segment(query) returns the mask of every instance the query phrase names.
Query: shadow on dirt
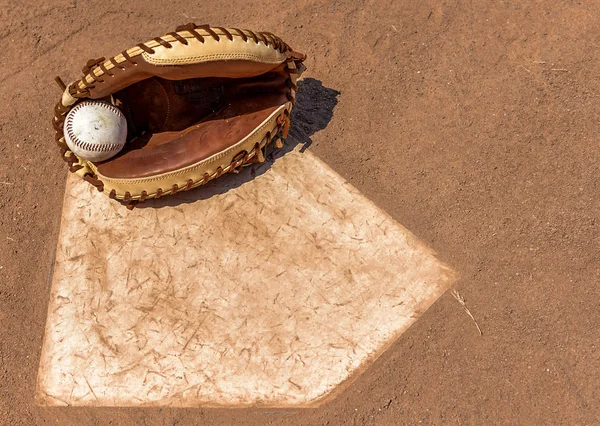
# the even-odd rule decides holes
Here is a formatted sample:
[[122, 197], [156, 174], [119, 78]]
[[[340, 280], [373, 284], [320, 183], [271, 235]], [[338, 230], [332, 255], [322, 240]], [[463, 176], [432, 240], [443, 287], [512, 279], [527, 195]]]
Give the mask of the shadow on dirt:
[[192, 203], [199, 200], [207, 199], [217, 194], [221, 194], [238, 187], [269, 170], [274, 161], [292, 151], [300, 144], [302, 153], [313, 143], [311, 137], [319, 131], [325, 129], [333, 117], [333, 111], [338, 102], [339, 91], [322, 86], [321, 81], [311, 78], [307, 78], [298, 82], [299, 90], [297, 96], [297, 101], [291, 115], [291, 128], [282, 148], [274, 151], [272, 144], [267, 150], [266, 161], [260, 164], [254, 164], [246, 167], [238, 174], [227, 174], [204, 185], [189, 191], [182, 192], [156, 200], [150, 200], [137, 204], [136, 208], [159, 208], [167, 206], [176, 206], [183, 203]]

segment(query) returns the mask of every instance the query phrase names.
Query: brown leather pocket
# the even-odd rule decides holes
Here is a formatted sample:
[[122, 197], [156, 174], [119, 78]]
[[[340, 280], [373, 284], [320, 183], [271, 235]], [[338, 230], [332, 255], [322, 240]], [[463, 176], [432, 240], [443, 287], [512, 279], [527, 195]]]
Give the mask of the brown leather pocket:
[[251, 79], [198, 79], [174, 82], [155, 77], [135, 84], [115, 95], [128, 118], [129, 142], [119, 155], [97, 165], [99, 174], [113, 178], [133, 178], [153, 176], [172, 171], [200, 162], [234, 145], [245, 138], [277, 109], [288, 101], [288, 89], [283, 71], [279, 70]]

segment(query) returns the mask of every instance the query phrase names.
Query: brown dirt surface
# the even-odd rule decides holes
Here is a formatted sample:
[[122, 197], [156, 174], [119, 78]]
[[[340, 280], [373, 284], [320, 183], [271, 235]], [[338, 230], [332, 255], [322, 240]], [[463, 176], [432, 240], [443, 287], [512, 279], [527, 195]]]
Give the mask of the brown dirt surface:
[[[15, 2], [0, 0], [0, 94], [6, 103], [0, 115], [0, 423], [4, 425], [190, 425], [195, 424], [304, 425], [479, 424], [598, 424], [600, 420], [600, 355], [599, 348], [600, 210], [599, 187], [600, 3], [567, 1], [434, 1], [384, 0], [321, 2], [311, 0], [247, 2], [122, 1], [30, 0]], [[283, 410], [262, 409], [56, 408], [37, 407], [33, 400], [48, 300], [48, 284], [59, 224], [66, 169], [54, 144], [50, 113], [60, 93], [52, 78], [75, 79], [86, 59], [110, 55], [190, 21], [272, 31], [309, 56], [307, 78], [312, 79], [300, 101], [294, 131], [312, 142], [312, 151], [436, 251], [462, 277], [455, 286], [484, 333], [482, 337], [458, 301], [448, 292], [344, 393], [319, 408]]]

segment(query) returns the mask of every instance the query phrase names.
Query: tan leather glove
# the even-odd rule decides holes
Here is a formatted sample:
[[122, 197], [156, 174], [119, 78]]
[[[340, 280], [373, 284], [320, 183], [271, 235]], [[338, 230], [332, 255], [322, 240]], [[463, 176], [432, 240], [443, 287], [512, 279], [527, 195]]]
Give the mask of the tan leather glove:
[[[278, 148], [289, 127], [290, 112], [295, 102], [297, 88], [296, 82], [303, 69], [304, 55], [293, 50], [278, 37], [270, 33], [187, 24], [168, 34], [137, 45], [112, 58], [87, 61], [82, 78], [67, 86], [57, 77], [64, 92], [54, 111], [53, 123], [61, 153], [71, 169], [110, 197], [130, 203], [192, 189], [228, 172], [236, 171], [246, 163], [264, 161], [263, 149], [273, 140]], [[107, 99], [122, 110], [127, 119], [128, 133], [126, 147], [116, 156], [103, 162], [95, 163], [79, 158], [69, 150], [65, 142], [63, 128], [66, 115], [73, 106], [85, 99]]]

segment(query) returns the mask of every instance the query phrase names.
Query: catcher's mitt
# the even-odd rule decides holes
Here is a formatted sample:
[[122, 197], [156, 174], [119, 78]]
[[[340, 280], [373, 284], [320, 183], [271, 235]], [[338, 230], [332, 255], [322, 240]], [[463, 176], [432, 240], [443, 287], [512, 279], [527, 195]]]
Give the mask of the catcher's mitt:
[[[90, 60], [83, 69], [84, 77], [67, 86], [57, 77], [64, 94], [55, 107], [53, 123], [61, 153], [71, 170], [112, 198], [131, 203], [191, 189], [225, 173], [238, 171], [246, 163], [264, 161], [263, 149], [272, 141], [281, 148], [281, 138], [286, 136], [297, 89], [296, 81], [303, 68], [304, 55], [294, 51], [278, 37], [270, 33], [187, 24], [165, 35], [140, 44], [109, 59]], [[63, 132], [65, 117], [73, 106], [84, 99], [104, 99], [119, 107], [126, 117], [128, 130], [127, 143], [118, 155], [106, 161], [95, 163], [79, 158], [67, 148]]]

